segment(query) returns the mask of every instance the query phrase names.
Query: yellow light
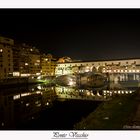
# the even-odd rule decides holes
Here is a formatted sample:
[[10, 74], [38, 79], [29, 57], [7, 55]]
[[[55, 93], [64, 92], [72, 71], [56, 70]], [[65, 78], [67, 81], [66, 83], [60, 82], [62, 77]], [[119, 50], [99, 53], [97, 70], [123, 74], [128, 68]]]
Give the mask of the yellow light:
[[132, 72], [132, 70], [129, 70], [129, 72]]
[[29, 63], [25, 63], [25, 66], [29, 65], [27, 64]]
[[125, 91], [126, 94], [128, 94], [128, 91]]
[[136, 70], [136, 72], [139, 72], [139, 70]]
[[97, 96], [99, 96], [100, 98], [101, 94], [100, 96], [99, 92], [97, 92]]
[[40, 91], [42, 89], [40, 85], [37, 86], [37, 87]]
[[113, 71], [116, 72], [116, 70]]
[[26, 107], [27, 107], [31, 104], [28, 103], [26, 103]]
[[18, 72], [13, 72], [13, 76], [20, 76], [20, 73]]
[[49, 102], [47, 102], [46, 104], [48, 107], [49, 103]]
[[39, 63], [41, 61], [39, 60], [35, 61]]
[[129, 93], [132, 93], [132, 91], [129, 91]]
[[120, 70], [117, 71], [120, 72]]
[[3, 49], [0, 49], [0, 52], [3, 52]]
[[16, 95], [14, 95], [13, 98], [13, 100], [19, 99], [20, 98], [20, 94]]

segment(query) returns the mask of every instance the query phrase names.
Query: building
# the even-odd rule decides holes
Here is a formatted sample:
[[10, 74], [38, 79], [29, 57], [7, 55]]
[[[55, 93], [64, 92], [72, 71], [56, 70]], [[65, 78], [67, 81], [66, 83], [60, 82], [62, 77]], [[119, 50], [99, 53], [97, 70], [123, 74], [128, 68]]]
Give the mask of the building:
[[45, 76], [54, 76], [55, 74], [56, 63], [56, 59], [54, 58], [53, 57], [51, 54], [46, 54], [48, 55], [43, 54], [41, 57], [41, 74]]
[[39, 50], [34, 47], [28, 45], [24, 43], [25, 44], [16, 44], [13, 48], [13, 53], [14, 67], [13, 65], [14, 71], [13, 76], [31, 76], [40, 75], [41, 66], [40, 65], [40, 54]]
[[[102, 61], [98, 61], [82, 62], [75, 62], [63, 63], [59, 63], [57, 64], [55, 72], [56, 76], [64, 75], [79, 74], [85, 73], [87, 72], [100, 73], [106, 75], [108, 75], [108, 73], [111, 80], [115, 80], [117, 77], [117, 81], [119, 78], [119, 81], [132, 80], [136, 80], [140, 81], [140, 59], [125, 59], [123, 60], [116, 60]], [[117, 75], [115, 78], [114, 75]]]
[[0, 38], [0, 79], [4, 79], [12, 76], [13, 72], [13, 51], [11, 47], [14, 45], [14, 40], [9, 38], [1, 37]]

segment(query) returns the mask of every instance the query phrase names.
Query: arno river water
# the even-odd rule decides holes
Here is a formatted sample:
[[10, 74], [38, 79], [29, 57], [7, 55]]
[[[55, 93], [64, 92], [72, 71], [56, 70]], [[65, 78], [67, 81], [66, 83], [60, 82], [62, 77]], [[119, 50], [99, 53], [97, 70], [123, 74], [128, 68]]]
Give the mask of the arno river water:
[[79, 122], [82, 118], [87, 116], [96, 109], [99, 105], [101, 103], [112, 99], [114, 94], [123, 95], [128, 94], [132, 94], [138, 88], [138, 84], [134, 83], [132, 86], [130, 83], [111, 83], [99, 88], [83, 88], [56, 86], [48, 86], [44, 84], [31, 85], [25, 87], [3, 88], [0, 89], [0, 129], [5, 130], [72, 130], [75, 123]]

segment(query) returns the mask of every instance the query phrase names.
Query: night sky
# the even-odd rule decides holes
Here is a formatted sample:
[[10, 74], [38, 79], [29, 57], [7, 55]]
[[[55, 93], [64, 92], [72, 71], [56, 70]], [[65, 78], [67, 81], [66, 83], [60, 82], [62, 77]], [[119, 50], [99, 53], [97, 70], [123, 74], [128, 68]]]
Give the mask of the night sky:
[[130, 58], [140, 58], [140, 9], [85, 9], [29, 9], [0, 9], [0, 35], [12, 38], [20, 42], [24, 42], [32, 45], [37, 47], [41, 52], [54, 54], [54, 57], [70, 56], [72, 59], [83, 60], [94, 60]]

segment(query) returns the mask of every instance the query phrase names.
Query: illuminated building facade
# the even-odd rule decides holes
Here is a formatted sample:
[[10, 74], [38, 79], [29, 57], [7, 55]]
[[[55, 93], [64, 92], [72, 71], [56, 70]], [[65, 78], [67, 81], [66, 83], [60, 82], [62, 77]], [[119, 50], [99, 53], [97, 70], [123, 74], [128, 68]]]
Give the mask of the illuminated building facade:
[[0, 37], [0, 79], [8, 78], [8, 77], [12, 76], [13, 72], [13, 52], [11, 47], [14, 45], [14, 40], [10, 39], [11, 38]]
[[100, 61], [84, 62], [80, 62], [62, 63], [58, 63], [55, 72], [56, 76], [64, 75], [77, 74], [85, 73], [87, 72], [100, 73], [105, 74], [103, 75], [109, 74], [110, 78], [110, 80], [116, 80], [114, 76], [114, 75], [118, 75], [119, 77], [119, 81], [125, 81], [129, 79], [136, 80], [140, 80], [140, 59], [127, 59], [125, 60], [120, 60], [104, 61]]
[[20, 45], [16, 45], [13, 49], [15, 51], [13, 51], [14, 67], [14, 71], [13, 76], [25, 76], [36, 75], [40, 75], [40, 55], [39, 50], [34, 47], [24, 44], [18, 44]]
[[55, 74], [56, 63], [56, 59], [54, 58], [53, 57], [51, 54], [47, 54], [46, 56], [45, 54], [41, 56], [41, 74], [45, 76], [54, 76]]

